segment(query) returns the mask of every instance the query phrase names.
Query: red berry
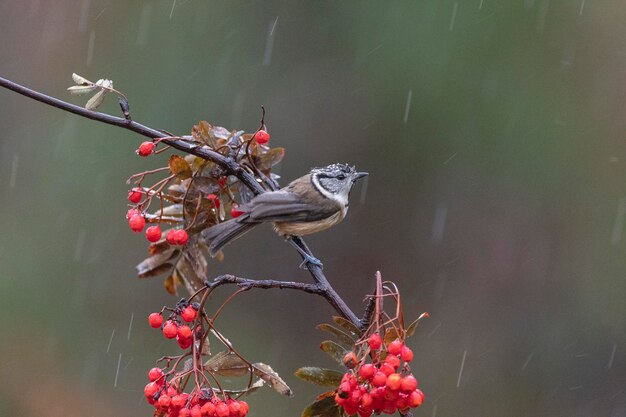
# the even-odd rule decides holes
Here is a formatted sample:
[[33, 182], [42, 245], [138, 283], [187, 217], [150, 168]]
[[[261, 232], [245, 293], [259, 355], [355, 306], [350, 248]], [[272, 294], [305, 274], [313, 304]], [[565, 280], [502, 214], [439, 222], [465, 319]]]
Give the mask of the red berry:
[[180, 348], [185, 350], [192, 346], [193, 340], [192, 338], [187, 338], [185, 339], [177, 337], [177, 342]]
[[163, 316], [159, 313], [151, 313], [148, 318], [150, 326], [154, 328], [158, 328], [162, 325], [163, 321]]
[[201, 412], [203, 416], [207, 416], [211, 417], [214, 415], [216, 406], [210, 401], [207, 401], [201, 408]]
[[221, 188], [223, 188], [227, 183], [227, 181], [228, 177], [221, 177], [218, 179], [218, 183]]
[[397, 373], [393, 373], [387, 377], [386, 383], [386, 387], [393, 391], [395, 391], [399, 390], [401, 385], [402, 377], [401, 375]]
[[258, 144], [266, 144], [270, 139], [270, 135], [264, 130], [260, 130], [255, 134], [255, 138]]
[[372, 415], [373, 411], [372, 409], [367, 409], [359, 408], [358, 413], [360, 417], [368, 417]]
[[151, 242], [155, 242], [159, 241], [162, 235], [162, 232], [159, 226], [151, 226], [146, 229], [146, 236], [147, 240]]
[[400, 389], [404, 392], [409, 393], [415, 390], [418, 386], [418, 382], [414, 376], [412, 375], [408, 375], [404, 377], [403, 377], [401, 381], [401, 385]]
[[135, 209], [130, 209], [127, 211], [126, 218], [127, 220], [133, 216], [134, 215], [138, 215], [140, 214], [139, 210]]
[[154, 382], [158, 380], [164, 375], [162, 370], [160, 368], [156, 367], [150, 370], [148, 374], [149, 378], [149, 381]]
[[217, 417], [229, 417], [230, 412], [228, 407], [225, 403], [221, 401], [216, 406], [215, 412]]
[[159, 397], [158, 402], [159, 406], [163, 408], [167, 408], [169, 407], [171, 402], [171, 398], [169, 395], [165, 394], [164, 394]]
[[401, 353], [403, 346], [404, 348], [404, 343], [398, 339], [396, 339], [387, 346], [387, 350], [389, 354], [394, 355], [398, 355]]
[[347, 404], [345, 405], [344, 406], [344, 410], [347, 415], [352, 415], [357, 413], [358, 409], [359, 408], [351, 406]]
[[153, 382], [151, 382], [146, 385], [144, 389], [144, 393], [147, 398], [150, 398], [154, 396], [160, 388], [159, 385]]
[[241, 407], [238, 401], [233, 401], [228, 404], [229, 412], [229, 417], [239, 417], [241, 412]]
[[178, 331], [178, 327], [176, 323], [172, 320], [168, 320], [163, 327], [163, 333], [166, 338], [171, 339], [175, 337], [176, 337]]
[[153, 153], [155, 146], [156, 145], [152, 142], [150, 141], [146, 141], [141, 143], [137, 151], [136, 152], [139, 156], [146, 157]]
[[128, 193], [128, 200], [131, 202], [136, 204], [140, 202], [142, 198], [142, 189], [140, 188], [132, 188]]
[[201, 409], [200, 405], [197, 405], [197, 404], [193, 406], [190, 411], [190, 416], [193, 417], [201, 417], [202, 415]]
[[143, 229], [145, 225], [145, 219], [139, 214], [134, 214], [128, 221], [129, 227], [136, 233], [140, 233]]
[[183, 339], [188, 339], [192, 337], [192, 331], [190, 327], [186, 325], [181, 325], [183, 326], [178, 327], [177, 336], [178, 338]]
[[387, 375], [380, 371], [379, 371], [374, 374], [374, 375], [371, 382], [374, 387], [381, 387], [385, 385], [387, 380]]
[[178, 414], [178, 417], [190, 417], [190, 410], [188, 408], [184, 408], [180, 410]]
[[240, 216], [246, 212], [239, 210], [238, 206], [237, 205], [233, 205], [231, 209], [231, 214], [232, 218], [236, 218]]
[[176, 395], [171, 397], [171, 405], [172, 407], [181, 408], [185, 405], [186, 401], [186, 399], [184, 396], [180, 395]]
[[179, 245], [181, 246], [187, 243], [188, 239], [188, 235], [186, 231], [182, 229], [172, 229], [167, 232], [166, 238], [167, 242], [171, 245]]
[[245, 417], [248, 413], [249, 411], [249, 406], [247, 402], [243, 401], [239, 401], [239, 403], [241, 407], [241, 417]]
[[186, 306], [181, 313], [181, 318], [186, 322], [191, 322], [195, 319], [197, 315], [197, 311], [191, 306]]
[[393, 402], [386, 402], [382, 405], [384, 406], [381, 408], [382, 413], [387, 414], [393, 414], [396, 412], [397, 408]]
[[355, 368], [358, 363], [358, 360], [354, 352], [350, 351], [344, 355], [343, 360], [344, 365], [349, 369], [351, 369]]
[[380, 371], [384, 373], [387, 377], [388, 376], [395, 372], [395, 370], [392, 366], [387, 363], [383, 363], [380, 367]]
[[381, 336], [377, 333], [375, 333], [370, 336], [368, 340], [368, 344], [371, 350], [377, 350], [381, 347], [382, 341]]
[[413, 359], [414, 355], [412, 350], [406, 346], [403, 346], [400, 353], [401, 359], [405, 361], [406, 362], [411, 362]]
[[421, 390], [417, 389], [411, 393], [408, 398], [408, 405], [413, 408], [420, 406], [423, 402], [425, 398], [425, 397]]
[[206, 197], [210, 200], [211, 200], [215, 207], [218, 208], [220, 207], [220, 202], [219, 197], [215, 194], [210, 194]]
[[387, 355], [384, 362], [387, 364], [388, 364], [394, 368], [394, 370], [399, 368], [401, 362], [400, 360], [397, 356], [393, 355]]
[[360, 367], [360, 368], [358, 372], [360, 377], [364, 380], [369, 380], [375, 375], [376, 371], [376, 367], [372, 364], [365, 364]]

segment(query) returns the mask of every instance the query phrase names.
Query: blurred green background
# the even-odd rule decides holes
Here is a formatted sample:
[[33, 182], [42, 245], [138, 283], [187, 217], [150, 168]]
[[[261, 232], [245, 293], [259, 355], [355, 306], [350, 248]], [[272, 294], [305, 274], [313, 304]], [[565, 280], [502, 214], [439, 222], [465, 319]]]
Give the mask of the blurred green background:
[[[199, 119], [234, 129], [255, 130], [264, 104], [273, 145], [288, 148], [279, 170], [283, 184], [319, 165], [345, 160], [370, 173], [369, 181], [353, 191], [350, 215], [343, 224], [306, 240], [324, 263], [327, 276], [354, 310], [361, 311], [363, 296], [372, 289], [375, 270], [399, 284], [409, 318], [427, 310], [432, 314], [409, 343], [416, 353], [414, 370], [427, 397], [417, 416], [624, 416], [626, 412], [626, 266], [624, 232], [626, 209], [626, 2], [589, 0], [328, 2], [284, 1], [66, 1], [0, 0], [0, 75], [80, 105], [85, 101], [65, 93], [74, 71], [92, 80], [108, 77], [129, 97], [134, 120], [184, 135]], [[152, 414], [142, 395], [147, 371], [159, 356], [177, 350], [146, 325], [146, 314], [176, 300], [164, 292], [161, 279], [137, 280], [133, 267], [146, 255], [146, 240], [129, 232], [125, 223], [127, 176], [163, 164], [167, 156], [139, 160], [133, 152], [142, 138], [125, 131], [73, 116], [4, 90], [0, 91], [0, 316], [0, 416], [147, 416]], [[251, 359], [269, 363], [289, 381], [297, 396], [283, 399], [269, 389], [249, 398], [252, 416], [295, 416], [320, 391], [294, 378], [291, 372], [300, 365], [334, 366], [317, 347], [323, 336], [312, 328], [334, 312], [321, 299], [296, 293], [252, 291], [237, 298], [220, 318], [223, 332]], [[229, 246], [224, 263], [211, 262], [211, 273], [231, 272], [247, 277], [307, 280], [296, 253], [266, 227]], [[112, 99], [100, 110], [120, 114]]]

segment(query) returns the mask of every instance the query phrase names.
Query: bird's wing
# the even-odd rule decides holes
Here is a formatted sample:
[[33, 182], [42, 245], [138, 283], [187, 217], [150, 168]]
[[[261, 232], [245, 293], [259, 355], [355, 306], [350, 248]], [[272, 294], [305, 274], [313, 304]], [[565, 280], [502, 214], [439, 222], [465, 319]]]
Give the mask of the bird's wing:
[[269, 192], [261, 194], [250, 201], [242, 210], [249, 214], [249, 221], [260, 222], [307, 222], [320, 220], [328, 217], [338, 211], [338, 208], [334, 202], [327, 204], [312, 203], [307, 195], [302, 196], [286, 191], [282, 191]]

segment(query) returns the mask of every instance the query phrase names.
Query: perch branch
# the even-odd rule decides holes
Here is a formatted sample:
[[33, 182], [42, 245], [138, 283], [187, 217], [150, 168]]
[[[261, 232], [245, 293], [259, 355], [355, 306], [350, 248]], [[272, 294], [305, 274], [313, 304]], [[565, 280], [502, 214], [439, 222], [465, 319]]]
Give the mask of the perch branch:
[[[86, 118], [126, 129], [152, 139], [162, 139], [162, 142], [179, 150], [213, 162], [218, 165], [231, 175], [235, 176], [256, 195], [263, 193], [264, 189], [257, 181], [255, 177], [238, 164], [235, 159], [223, 155], [207, 147], [172, 138], [171, 135], [128, 119], [89, 110], [23, 86], [4, 78], [0, 77], [0, 86], [32, 99], [57, 108]], [[315, 265], [308, 265], [308, 270], [316, 284], [302, 284], [309, 287], [290, 286], [298, 283], [284, 283], [282, 287], [278, 286], [263, 287], [260, 283], [271, 284], [273, 281], [249, 281], [256, 283], [252, 286], [260, 288], [296, 288], [305, 291], [321, 295], [344, 317], [357, 326], [362, 327], [361, 321], [332, 287], [319, 266]], [[302, 238], [296, 237], [293, 241], [309, 255], [314, 256]], [[277, 190], [277, 185], [270, 183], [272, 190]], [[305, 287], [312, 291], [307, 291]]]

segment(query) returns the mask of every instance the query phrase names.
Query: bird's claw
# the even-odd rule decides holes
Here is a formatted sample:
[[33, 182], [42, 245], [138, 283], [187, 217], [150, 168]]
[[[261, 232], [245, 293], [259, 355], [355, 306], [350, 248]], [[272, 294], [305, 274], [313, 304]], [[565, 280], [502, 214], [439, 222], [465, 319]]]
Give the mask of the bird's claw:
[[307, 265], [310, 264], [318, 267], [323, 270], [323, 265], [321, 261], [318, 259], [312, 256], [308, 255], [304, 255], [304, 259], [300, 265], [299, 267], [302, 269], [308, 269]]

